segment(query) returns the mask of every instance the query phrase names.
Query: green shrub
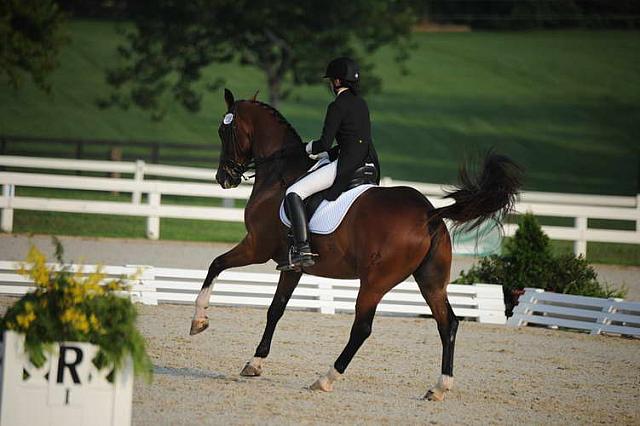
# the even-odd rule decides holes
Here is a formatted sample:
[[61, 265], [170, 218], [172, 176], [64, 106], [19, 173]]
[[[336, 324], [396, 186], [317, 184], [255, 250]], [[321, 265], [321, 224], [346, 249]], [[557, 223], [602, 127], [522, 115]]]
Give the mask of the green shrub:
[[552, 254], [549, 237], [543, 232], [533, 214], [526, 214], [521, 217], [518, 230], [513, 238], [505, 244], [505, 255], [494, 255], [482, 259], [467, 272], [462, 271], [460, 277], [453, 282], [462, 284], [483, 283], [502, 284], [505, 295], [505, 301], [508, 313], [517, 300], [517, 296], [511, 294], [526, 287], [539, 288], [560, 293], [598, 297], [624, 297], [626, 291], [611, 288], [606, 284], [602, 285], [598, 282], [596, 270], [581, 256], [577, 257], [571, 254], [556, 256]]
[[597, 277], [597, 273], [594, 269], [582, 256], [576, 257], [571, 254], [566, 254], [556, 257], [554, 264], [554, 273], [555, 281], [544, 289], [561, 293], [605, 298], [616, 297], [623, 298], [626, 294], [626, 288], [618, 289], [612, 288], [606, 283], [599, 283]]

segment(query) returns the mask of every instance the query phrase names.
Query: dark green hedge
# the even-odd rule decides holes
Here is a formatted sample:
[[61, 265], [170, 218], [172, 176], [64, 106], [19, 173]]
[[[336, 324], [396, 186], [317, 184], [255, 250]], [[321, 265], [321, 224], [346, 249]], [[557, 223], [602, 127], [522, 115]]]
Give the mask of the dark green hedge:
[[549, 237], [545, 235], [533, 214], [527, 214], [521, 217], [519, 228], [514, 237], [507, 242], [504, 255], [495, 255], [484, 258], [467, 272], [462, 271], [460, 277], [453, 282], [458, 284], [489, 283], [503, 285], [507, 310], [509, 313], [517, 300], [518, 291], [526, 287], [539, 288], [554, 292], [596, 297], [624, 297], [626, 291], [612, 288], [599, 282], [596, 271], [582, 256], [576, 258], [573, 254], [553, 255]]

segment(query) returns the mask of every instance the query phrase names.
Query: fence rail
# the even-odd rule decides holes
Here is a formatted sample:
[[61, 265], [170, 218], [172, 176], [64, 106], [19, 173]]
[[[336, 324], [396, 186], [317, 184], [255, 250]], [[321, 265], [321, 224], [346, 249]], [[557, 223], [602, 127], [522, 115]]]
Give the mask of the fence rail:
[[[137, 274], [138, 278], [130, 283], [132, 300], [145, 304], [172, 303], [194, 303], [206, 274], [207, 270], [180, 269], [133, 265], [123, 266], [103, 266], [102, 271], [107, 275], [106, 279]], [[322, 313], [353, 312], [359, 288], [359, 280], [339, 280], [303, 275], [287, 306], [316, 310]], [[267, 306], [271, 303], [279, 278], [277, 274], [224, 271], [215, 281], [210, 302], [215, 305], [230, 305]], [[448, 285], [449, 302], [458, 317], [472, 318], [482, 323], [505, 324], [503, 295], [501, 286], [488, 284]], [[414, 281], [405, 281], [397, 286], [382, 299], [377, 311], [394, 314], [427, 315], [432, 314]], [[22, 295], [33, 289], [33, 282], [16, 272], [21, 264], [14, 262], [0, 261], [0, 294]], [[79, 266], [73, 264], [72, 269], [86, 274], [96, 271], [96, 265]]]
[[[153, 239], [159, 238], [159, 217], [210, 220], [243, 221], [244, 214], [242, 209], [234, 207], [233, 200], [250, 198], [251, 184], [225, 190], [212, 183], [216, 170], [187, 167], [148, 164], [142, 161], [128, 162], [66, 160], [12, 156], [0, 156], [0, 166], [15, 169], [40, 169], [73, 172], [81, 171], [131, 175], [131, 178], [115, 177], [93, 177], [38, 173], [0, 172], [0, 184], [3, 188], [0, 204], [2, 211], [1, 227], [4, 232], [11, 232], [13, 225], [13, 210], [17, 209], [140, 216], [147, 217], [147, 237]], [[531, 212], [538, 216], [574, 218], [574, 227], [542, 226], [543, 230], [553, 239], [574, 241], [574, 253], [586, 255], [587, 241], [635, 244], [640, 244], [640, 195], [630, 197], [536, 192], [524, 192], [516, 206], [517, 213]], [[126, 192], [132, 194], [131, 203], [121, 202], [56, 199], [16, 196], [15, 191], [16, 186]], [[451, 202], [441, 198], [444, 194], [441, 185], [395, 180], [384, 178], [380, 181], [382, 186], [410, 186], [430, 197], [431, 202], [438, 207]], [[171, 195], [219, 198], [223, 200], [223, 207], [211, 207], [176, 205], [168, 205], [162, 202], [162, 195]], [[614, 230], [589, 228], [589, 219], [623, 220], [635, 224], [635, 230]], [[514, 235], [517, 225], [507, 224], [505, 228], [507, 236]], [[180, 181], [149, 180], [148, 176], [188, 180]], [[147, 201], [142, 203], [142, 194], [148, 194]], [[192, 182], [205, 179], [208, 183]]]
[[520, 326], [531, 324], [586, 330], [593, 334], [606, 333], [640, 337], [640, 302], [626, 302], [620, 299], [606, 299], [562, 294], [545, 292], [544, 290], [532, 288], [526, 288], [524, 294], [519, 297], [519, 302], [506, 324], [513, 326]]

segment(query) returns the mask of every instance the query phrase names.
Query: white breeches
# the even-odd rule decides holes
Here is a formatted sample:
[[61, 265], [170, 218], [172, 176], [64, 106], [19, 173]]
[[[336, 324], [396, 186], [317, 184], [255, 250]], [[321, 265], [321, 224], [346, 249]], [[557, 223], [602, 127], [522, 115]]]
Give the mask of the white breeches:
[[336, 177], [337, 171], [337, 160], [327, 163], [321, 161], [312, 167], [310, 173], [287, 189], [286, 194], [295, 193], [303, 200], [316, 193], [332, 186]]

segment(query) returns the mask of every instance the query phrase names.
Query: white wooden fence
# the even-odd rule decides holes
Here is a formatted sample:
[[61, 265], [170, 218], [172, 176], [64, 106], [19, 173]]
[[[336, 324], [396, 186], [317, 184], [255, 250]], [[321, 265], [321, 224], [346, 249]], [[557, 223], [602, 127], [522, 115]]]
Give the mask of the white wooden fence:
[[[251, 185], [242, 185], [238, 188], [223, 190], [218, 184], [212, 184], [216, 170], [146, 164], [142, 162], [122, 162], [54, 159], [10, 156], [0, 156], [0, 166], [18, 168], [116, 173], [131, 174], [132, 178], [116, 178], [58, 175], [35, 173], [0, 172], [0, 184], [3, 188], [0, 204], [2, 210], [1, 229], [6, 232], [11, 232], [13, 225], [13, 210], [18, 209], [139, 216], [147, 217], [147, 237], [153, 239], [159, 238], [161, 217], [228, 221], [244, 221], [243, 209], [233, 207], [229, 200], [239, 199], [246, 200], [251, 194]], [[574, 253], [586, 254], [587, 241], [640, 244], [640, 195], [630, 197], [532, 192], [524, 192], [515, 210], [520, 213], [531, 212], [538, 216], [574, 218], [574, 227], [542, 226], [543, 230], [553, 239], [574, 241]], [[123, 192], [132, 194], [131, 202], [91, 201], [16, 196], [15, 191], [16, 186]], [[451, 202], [440, 198], [444, 194], [441, 185], [402, 181], [383, 178], [381, 184], [385, 186], [411, 186], [425, 194], [438, 207]], [[225, 200], [222, 207], [210, 207], [162, 204], [162, 195], [172, 195], [219, 198]], [[624, 220], [635, 223], [635, 230], [592, 229], [588, 227], [588, 219]], [[208, 181], [203, 183], [151, 180], [144, 180], [149, 175], [164, 177]], [[509, 224], [505, 226], [506, 236], [514, 235], [518, 225]], [[142, 203], [141, 194], [148, 194], [147, 203]]]
[[[138, 274], [139, 278], [131, 283], [131, 297], [136, 301], [146, 304], [171, 303], [194, 303], [207, 271], [201, 270], [162, 268], [147, 266], [130, 265], [126, 266], [104, 266], [102, 270], [110, 278]], [[339, 311], [353, 312], [359, 288], [359, 280], [338, 280], [304, 275], [288, 303], [288, 307], [312, 309], [328, 315]], [[234, 305], [269, 306], [274, 295], [279, 276], [275, 274], [224, 271], [215, 281], [210, 302], [215, 305]], [[483, 323], [504, 324], [506, 320], [502, 289], [500, 285], [482, 284], [468, 285], [448, 285], [449, 300], [456, 315], [460, 317], [476, 319]], [[407, 281], [398, 285], [384, 297], [378, 308], [378, 312], [396, 314], [431, 315], [430, 311], [415, 282]], [[17, 272], [20, 263], [3, 261], [0, 264], [0, 294], [22, 295], [34, 288], [31, 281]], [[85, 273], [96, 271], [96, 266], [88, 265], [81, 269]], [[73, 271], [80, 271], [79, 265], [73, 265]]]
[[640, 337], [640, 302], [627, 302], [620, 299], [605, 299], [546, 292], [540, 289], [526, 288], [524, 294], [519, 297], [519, 303], [514, 309], [513, 316], [508, 319], [507, 324], [513, 326], [520, 326], [531, 324], [586, 330], [593, 334], [604, 333]]

